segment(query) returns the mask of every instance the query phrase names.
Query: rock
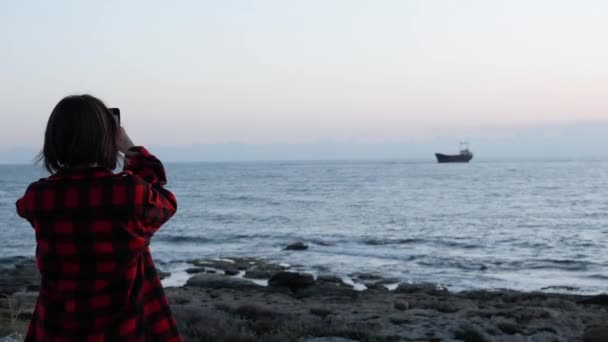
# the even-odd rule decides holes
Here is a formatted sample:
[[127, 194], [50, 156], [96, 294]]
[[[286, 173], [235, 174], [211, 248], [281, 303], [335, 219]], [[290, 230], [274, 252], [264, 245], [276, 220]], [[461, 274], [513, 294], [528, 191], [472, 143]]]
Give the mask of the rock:
[[518, 334], [511, 335], [501, 336], [501, 342], [526, 342], [530, 340], [525, 336], [518, 333]]
[[315, 280], [311, 274], [300, 273], [290, 272], [279, 272], [270, 277], [269, 282], [270, 287], [285, 287], [289, 288], [293, 291], [309, 287], [315, 284]]
[[593, 296], [584, 300], [580, 301], [581, 304], [588, 304], [599, 305], [608, 306], [608, 294], [601, 294], [599, 295]]
[[603, 342], [608, 341], [608, 326], [605, 326], [601, 327], [588, 327], [584, 332], [582, 339], [583, 342]]
[[236, 269], [226, 269], [225, 271], [224, 269], [224, 274], [231, 276], [237, 275], [240, 272]]
[[411, 320], [407, 317], [403, 316], [390, 316], [389, 319], [390, 323], [398, 325], [407, 323]]
[[342, 278], [340, 277], [328, 275], [324, 275], [322, 276], [318, 276], [316, 280], [316, 285], [320, 287], [328, 288], [349, 289], [354, 289], [354, 286], [350, 284], [344, 282]]
[[462, 340], [466, 342], [490, 342], [476, 327], [468, 325], [464, 325], [454, 332], [454, 338], [458, 340]]
[[369, 284], [365, 284], [368, 290], [381, 291], [388, 291], [388, 289], [386, 287], [384, 282], [382, 281], [378, 282], [376, 282]]
[[513, 335], [522, 332], [521, 330], [516, 323], [507, 321], [502, 321], [497, 323], [497, 327], [501, 331], [506, 334]]
[[311, 286], [297, 290], [296, 296], [297, 298], [318, 297], [342, 297], [357, 298], [359, 292], [355, 290], [349, 285], [345, 284], [319, 283], [317, 283], [313, 286]]
[[258, 259], [252, 258], [223, 258], [221, 259], [204, 259], [192, 260], [188, 262], [196, 267], [203, 268], [212, 268], [224, 270], [227, 269], [246, 269], [252, 266]]
[[456, 301], [450, 301], [438, 300], [437, 298], [429, 297], [424, 297], [416, 301], [413, 305], [417, 308], [425, 309], [430, 310], [434, 310], [441, 313], [454, 313], [463, 309], [462, 304], [460, 304]]
[[371, 280], [376, 281], [381, 280], [384, 278], [381, 276], [376, 274], [368, 273], [355, 273], [357, 274], [353, 274], [349, 275], [353, 278], [355, 278], [361, 280]]
[[579, 291], [580, 289], [579, 287], [569, 286], [545, 286], [547, 287], [543, 287], [539, 290], [544, 291]]
[[9, 335], [4, 337], [0, 337], [0, 342], [18, 342], [23, 341], [24, 337], [21, 334], [17, 333], [13, 333]]
[[349, 338], [337, 337], [333, 337], [329, 336], [331, 337], [321, 337], [306, 339], [302, 341], [307, 342], [357, 342], [357, 340], [347, 339]]
[[304, 243], [300, 242], [296, 242], [296, 243], [291, 244], [284, 248], [283, 250], [295, 250], [297, 251], [306, 250], [310, 247]]
[[[500, 341], [505, 342], [608, 341], [608, 312], [605, 306], [576, 304], [592, 296], [544, 294], [547, 298], [497, 289], [486, 295], [480, 293], [440, 292], [435, 296], [424, 291], [438, 291], [434, 285], [429, 288], [417, 286], [401, 287], [411, 293], [368, 291], [356, 291], [347, 288], [335, 279], [319, 277], [313, 285], [292, 292], [289, 287], [266, 287], [239, 289], [180, 287], [170, 287], [166, 291], [178, 316], [178, 323], [185, 340], [228, 341], [248, 341], [259, 338], [260, 342], [299, 341], [325, 341], [313, 338], [339, 335], [363, 341], [458, 341]], [[503, 301], [504, 297], [513, 297], [513, 301]], [[236, 337], [232, 335], [235, 331], [243, 332]], [[5, 335], [17, 330], [4, 330]], [[347, 297], [349, 291], [356, 297]]]
[[244, 276], [245, 278], [262, 279], [267, 279], [271, 277], [271, 273], [267, 271], [263, 270], [253, 269], [255, 270], [250, 270], [246, 272]]
[[314, 307], [310, 309], [310, 313], [313, 315], [318, 316], [324, 318], [333, 313], [332, 312], [332, 311], [328, 309], [320, 307]]
[[486, 301], [503, 299], [504, 296], [508, 294], [508, 291], [496, 291], [474, 290], [463, 291], [458, 293], [458, 296], [469, 299], [473, 300]]
[[31, 316], [34, 310], [38, 297], [38, 292], [14, 292], [11, 296], [6, 298], [7, 300], [7, 308], [21, 312], [20, 317], [24, 317]]
[[171, 274], [170, 272], [166, 272], [156, 268], [157, 274], [161, 280], [166, 278], [170, 276]]
[[29, 292], [39, 292], [40, 290], [40, 285], [38, 284], [31, 284], [27, 286], [26, 286], [25, 290]]
[[218, 289], [231, 289], [254, 288], [259, 288], [260, 286], [249, 280], [241, 278], [234, 277], [230, 277], [223, 275], [215, 274], [201, 273], [191, 278], [186, 282], [185, 286]]
[[330, 275], [321, 275], [317, 277], [317, 282], [330, 283], [335, 283], [342, 284], [343, 282], [342, 278], [336, 276]]
[[184, 271], [189, 274], [194, 274], [203, 273], [205, 270], [205, 268], [200, 268], [196, 267], [194, 268], [189, 268]]
[[394, 303], [394, 305], [395, 309], [399, 310], [404, 311], [409, 309], [409, 303], [407, 302], [398, 301]]
[[394, 292], [399, 293], [407, 293], [407, 294], [420, 292], [434, 295], [447, 294], [447, 289], [440, 287], [435, 284], [426, 283], [414, 284], [403, 283], [398, 285]]
[[12, 268], [4, 269], [0, 271], [0, 296], [9, 295], [15, 292], [24, 290], [28, 288], [37, 288], [40, 283], [40, 276], [35, 263], [33, 260], [25, 260], [17, 264]]
[[233, 272], [246, 271], [248, 274], [244, 276], [248, 278], [267, 279], [274, 273], [283, 271], [289, 267], [272, 263], [260, 258], [223, 258], [221, 259], [201, 259], [188, 261], [196, 267], [192, 269], [193, 273], [196, 268], [213, 269], [221, 273], [225, 273], [230, 275], [235, 274], [233, 275], [239, 274]]

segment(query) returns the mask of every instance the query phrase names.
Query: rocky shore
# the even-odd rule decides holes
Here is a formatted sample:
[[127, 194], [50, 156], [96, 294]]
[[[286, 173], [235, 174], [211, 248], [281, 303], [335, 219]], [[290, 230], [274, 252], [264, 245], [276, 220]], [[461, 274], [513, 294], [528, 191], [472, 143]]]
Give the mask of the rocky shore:
[[[528, 293], [505, 290], [452, 292], [431, 284], [393, 284], [392, 280], [369, 274], [353, 275], [357, 282], [365, 284], [364, 289], [356, 288], [333, 275], [313, 275], [297, 272], [288, 265], [278, 265], [259, 258], [233, 258], [192, 260], [188, 273], [193, 275], [184, 286], [165, 288], [179, 327], [185, 341], [308, 341], [312, 342], [379, 341], [608, 341], [608, 295], [585, 296], [536, 292]], [[19, 341], [27, 327], [37, 295], [39, 278], [33, 261], [16, 257], [14, 264], [0, 269], [0, 341]]]

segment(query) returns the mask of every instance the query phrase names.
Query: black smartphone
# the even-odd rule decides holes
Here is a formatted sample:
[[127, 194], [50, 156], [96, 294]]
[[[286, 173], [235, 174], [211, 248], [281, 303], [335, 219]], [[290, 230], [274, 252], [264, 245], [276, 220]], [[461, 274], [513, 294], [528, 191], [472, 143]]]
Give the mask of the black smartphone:
[[110, 112], [111, 112], [120, 127], [121, 120], [120, 119], [120, 109], [118, 108], [108, 108]]

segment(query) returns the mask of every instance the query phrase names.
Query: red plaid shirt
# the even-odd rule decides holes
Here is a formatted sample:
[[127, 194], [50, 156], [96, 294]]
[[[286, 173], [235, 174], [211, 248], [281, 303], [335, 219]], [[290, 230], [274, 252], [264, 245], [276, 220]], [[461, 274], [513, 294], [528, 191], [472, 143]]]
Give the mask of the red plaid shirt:
[[42, 276], [40, 292], [32, 320], [25, 340], [57, 342], [79, 341], [181, 341], [171, 312], [149, 250], [150, 237], [176, 212], [176, 200], [173, 194], [164, 188], [166, 180], [163, 164], [143, 147], [133, 147], [126, 156], [124, 172], [116, 174], [104, 168], [75, 169], [59, 173], [31, 184], [22, 198], [16, 202], [18, 214], [28, 220], [35, 229], [37, 244], [36, 257], [37, 265]]

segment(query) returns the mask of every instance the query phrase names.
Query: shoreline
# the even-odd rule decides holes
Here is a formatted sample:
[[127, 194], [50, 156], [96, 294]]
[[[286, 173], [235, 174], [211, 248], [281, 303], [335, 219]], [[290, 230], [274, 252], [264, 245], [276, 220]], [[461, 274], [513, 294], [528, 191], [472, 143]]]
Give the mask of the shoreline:
[[[227, 258], [218, 260], [210, 259], [191, 260], [187, 275], [191, 276], [184, 286], [164, 288], [185, 341], [333, 341], [327, 337], [342, 338], [335, 341], [608, 341], [608, 295], [581, 295], [492, 289], [452, 292], [433, 284], [399, 284], [389, 291], [388, 280], [369, 277], [358, 281], [365, 281], [366, 289], [357, 289], [340, 278], [329, 274], [316, 276], [292, 271], [288, 265], [273, 264], [257, 258]], [[20, 259], [12, 268], [4, 268], [0, 277], [0, 342], [5, 335], [23, 333], [27, 327], [37, 295], [39, 277], [33, 261]]]

